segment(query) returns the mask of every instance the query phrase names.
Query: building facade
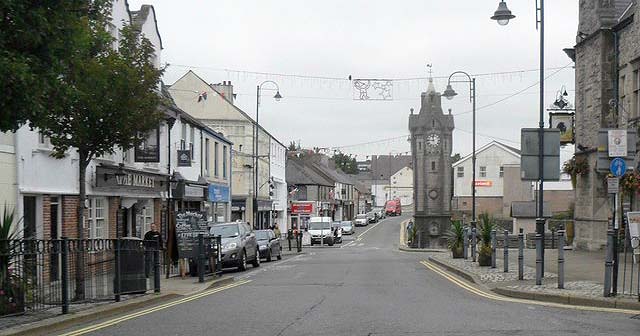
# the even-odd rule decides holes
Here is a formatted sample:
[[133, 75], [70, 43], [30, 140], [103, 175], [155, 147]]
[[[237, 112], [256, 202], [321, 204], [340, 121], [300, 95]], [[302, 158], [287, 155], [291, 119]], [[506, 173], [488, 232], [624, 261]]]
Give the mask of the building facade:
[[15, 143], [15, 133], [11, 132], [7, 132], [5, 133], [0, 133], [0, 214], [4, 213], [6, 207], [7, 211], [14, 210], [16, 206], [17, 192], [16, 166]]
[[413, 170], [409, 167], [404, 167], [398, 171], [390, 177], [390, 183], [386, 190], [386, 194], [388, 195], [388, 199], [400, 199], [402, 205], [405, 206], [409, 205], [413, 205]]
[[427, 91], [421, 94], [421, 106], [419, 114], [415, 115], [412, 111], [409, 117], [409, 129], [411, 133], [411, 144], [414, 174], [414, 219], [418, 234], [417, 239], [423, 247], [443, 247], [447, 245], [443, 234], [449, 229], [451, 222], [451, 171], [452, 135], [454, 127], [453, 115], [443, 113], [441, 105], [441, 96], [434, 88], [432, 79], [430, 79]]

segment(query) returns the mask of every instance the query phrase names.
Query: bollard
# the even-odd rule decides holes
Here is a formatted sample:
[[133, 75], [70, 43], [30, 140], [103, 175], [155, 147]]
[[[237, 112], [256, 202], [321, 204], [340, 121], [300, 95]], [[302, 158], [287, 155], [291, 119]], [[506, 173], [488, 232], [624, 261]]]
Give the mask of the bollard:
[[564, 252], [565, 236], [564, 238], [565, 230], [558, 230], [557, 232], [558, 238], [557, 236], [558, 246], [558, 289], [564, 289]]
[[68, 264], [68, 240], [66, 237], [62, 237], [62, 241], [58, 241], [62, 244], [60, 251], [61, 255], [61, 284], [62, 306], [62, 314], [67, 314], [69, 310], [69, 301]]
[[518, 279], [523, 281], [524, 277], [524, 262], [523, 264], [524, 258], [524, 236], [523, 229], [521, 228], [519, 229], [518, 238]]
[[156, 248], [153, 252], [154, 266], [154, 292], [156, 293], [160, 293], [160, 248], [161, 250], [160, 240], [158, 239], [156, 244]]
[[541, 285], [542, 283], [542, 250], [542, 243], [543, 243], [541, 234], [537, 233], [535, 237], [536, 249], [536, 285]]
[[198, 282], [203, 284], [204, 280], [204, 261], [205, 257], [204, 252], [204, 238], [203, 234], [198, 234], [198, 249], [197, 264]]
[[301, 252], [302, 250], [302, 233], [299, 233], [296, 238], [297, 246], [297, 252]]
[[504, 261], [504, 267], [503, 271], [507, 274], [509, 269], [508, 264], [508, 255], [509, 241], [508, 230], [504, 230], [504, 251], [503, 255]]
[[603, 296], [607, 297], [611, 296], [611, 281], [612, 277], [613, 257], [613, 247], [614, 231], [610, 229], [607, 232], [606, 258], [605, 263], [604, 291]]
[[476, 232], [476, 227], [472, 228], [472, 242], [471, 240], [472, 246], [471, 245], [472, 261], [475, 262], [476, 262], [476, 243], [477, 245], [476, 239], [477, 241]]
[[491, 231], [491, 268], [496, 268], [496, 231], [495, 229]]
[[468, 242], [469, 236], [469, 229], [468, 227], [464, 227], [463, 232], [463, 257], [466, 261], [468, 258], [468, 250], [469, 240]]
[[289, 234], [287, 235], [288, 245], [288, 250], [291, 251], [292, 251], [291, 240], [291, 234]]
[[222, 253], [222, 242], [221, 244], [222, 239], [221, 235], [220, 235], [216, 237], [217, 250], [216, 251], [217, 257], [216, 270], [220, 277], [221, 275], [222, 277], [222, 261], [221, 257]]
[[552, 233], [551, 238], [552, 239], [551, 243], [551, 247], [552, 249], [556, 248], [556, 234], [557, 234], [555, 229], [552, 229], [551, 232]]
[[116, 244], [114, 254], [115, 252], [115, 276], [114, 283], [115, 301], [120, 303], [121, 297], [121, 276], [120, 272], [121, 268], [120, 251], [121, 247], [121, 240], [119, 237], [115, 242]]

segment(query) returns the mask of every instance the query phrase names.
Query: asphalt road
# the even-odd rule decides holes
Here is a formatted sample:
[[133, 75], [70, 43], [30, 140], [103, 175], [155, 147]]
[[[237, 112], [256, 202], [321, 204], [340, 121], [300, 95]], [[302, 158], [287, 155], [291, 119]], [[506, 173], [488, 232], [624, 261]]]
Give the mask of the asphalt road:
[[622, 314], [584, 311], [498, 301], [479, 296], [463, 289], [418, 263], [426, 258], [420, 254], [397, 251], [399, 223], [404, 217], [386, 219], [377, 225], [360, 228], [355, 236], [345, 239], [342, 247], [307, 248], [304, 255], [288, 257], [279, 262], [263, 263], [260, 268], [235, 274], [239, 280], [250, 280], [250, 282], [161, 310], [120, 322], [90, 333], [96, 335], [301, 335], [638, 335], [640, 331], [640, 317]]

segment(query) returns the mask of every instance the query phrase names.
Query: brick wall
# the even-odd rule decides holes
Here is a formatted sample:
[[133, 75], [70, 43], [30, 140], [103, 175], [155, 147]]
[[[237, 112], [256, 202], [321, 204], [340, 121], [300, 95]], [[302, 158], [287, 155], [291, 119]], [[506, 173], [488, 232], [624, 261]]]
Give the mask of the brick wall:
[[118, 231], [123, 229], [117, 227], [118, 216], [118, 212], [120, 208], [121, 203], [120, 201], [120, 197], [108, 197], [109, 207], [108, 220], [109, 218], [109, 238], [118, 238]]
[[[62, 205], [61, 203], [62, 211], [62, 229], [61, 236], [71, 238], [77, 238], [77, 224], [78, 218], [77, 213], [77, 209], [79, 202], [79, 196], [61, 196]], [[85, 236], [89, 232], [85, 232]]]

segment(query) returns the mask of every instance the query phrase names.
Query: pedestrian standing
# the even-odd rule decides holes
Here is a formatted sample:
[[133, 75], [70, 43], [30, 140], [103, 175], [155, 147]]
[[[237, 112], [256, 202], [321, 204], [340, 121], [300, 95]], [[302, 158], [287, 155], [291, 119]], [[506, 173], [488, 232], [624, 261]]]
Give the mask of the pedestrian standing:
[[273, 230], [275, 234], [276, 237], [279, 238], [281, 237], [281, 231], [280, 231], [278, 226], [277, 223], [276, 223], [273, 228]]
[[145, 249], [145, 276], [149, 278], [152, 268], [153, 270], [153, 252], [157, 249], [162, 249], [162, 238], [160, 233], [157, 229], [156, 223], [151, 223], [149, 231], [145, 233], [143, 242]]

